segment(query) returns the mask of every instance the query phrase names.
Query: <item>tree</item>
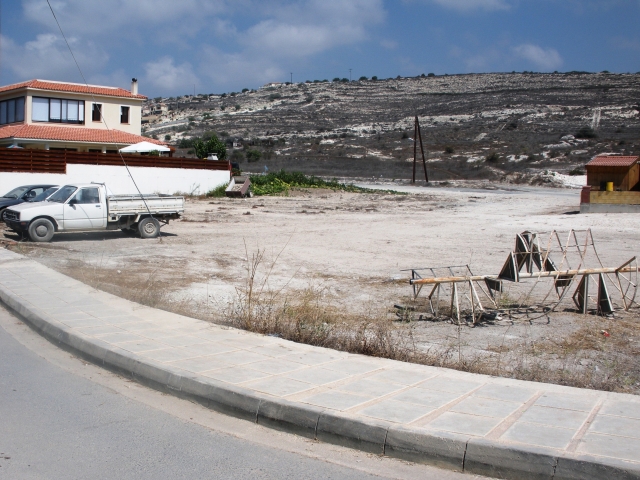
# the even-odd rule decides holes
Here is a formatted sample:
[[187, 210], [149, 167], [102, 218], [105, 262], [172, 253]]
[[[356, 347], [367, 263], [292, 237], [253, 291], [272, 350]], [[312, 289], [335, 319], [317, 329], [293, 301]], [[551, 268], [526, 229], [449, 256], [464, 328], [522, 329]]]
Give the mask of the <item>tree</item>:
[[242, 91], [242, 93], [248, 92], [250, 90], [247, 88], [243, 88]]
[[216, 135], [212, 135], [211, 137], [203, 141], [202, 139], [198, 139], [193, 142], [193, 146], [195, 153], [197, 157], [202, 159], [206, 158], [210, 154], [217, 154], [218, 159], [222, 160], [226, 159], [227, 153], [226, 145], [218, 139]]
[[170, 141], [171, 139], [171, 135], [167, 135], [169, 134], [165, 135], [164, 140], [166, 141]]
[[373, 81], [377, 81], [378, 79], [378, 77], [374, 75], [374, 76], [371, 77], [372, 82]]
[[338, 77], [336, 77], [331, 81], [336, 82], [340, 82], [340, 78]]
[[366, 81], [369, 79], [365, 76], [361, 76], [359, 79], [359, 81]]
[[261, 152], [259, 150], [253, 149], [252, 150], [248, 150], [246, 153], [246, 157], [248, 162], [255, 162], [259, 161], [262, 156]]

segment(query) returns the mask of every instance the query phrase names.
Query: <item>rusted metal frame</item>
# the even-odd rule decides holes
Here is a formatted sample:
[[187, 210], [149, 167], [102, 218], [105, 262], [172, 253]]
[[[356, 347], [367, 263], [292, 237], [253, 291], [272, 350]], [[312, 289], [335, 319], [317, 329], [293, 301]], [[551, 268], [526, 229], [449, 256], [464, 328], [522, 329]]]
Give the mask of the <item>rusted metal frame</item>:
[[[631, 272], [636, 272], [640, 271], [638, 267], [630, 267], [611, 268], [601, 268], [574, 270], [565, 270], [549, 271], [530, 273], [521, 273], [519, 279], [540, 278], [545, 278], [561, 276], [577, 276], [587, 274], [611, 274], [617, 271], [626, 273]], [[495, 275], [476, 275], [472, 276], [456, 276], [448, 277], [426, 278], [411, 280], [411, 284], [419, 284], [456, 283], [462, 283], [470, 281], [481, 281], [486, 278], [497, 279]]]
[[457, 322], [457, 325], [460, 325], [461, 321], [459, 303], [458, 294], [457, 283], [453, 283], [451, 287], [452, 288], [451, 299], [450, 317], [453, 319], [454, 317], [453, 313], [454, 309], [454, 302], [455, 304]]

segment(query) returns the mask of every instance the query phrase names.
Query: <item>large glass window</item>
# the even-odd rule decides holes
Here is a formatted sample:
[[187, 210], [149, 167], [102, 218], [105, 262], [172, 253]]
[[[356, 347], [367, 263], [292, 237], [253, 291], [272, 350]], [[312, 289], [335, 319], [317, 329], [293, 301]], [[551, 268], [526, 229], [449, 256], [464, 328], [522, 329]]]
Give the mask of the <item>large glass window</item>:
[[84, 123], [84, 101], [51, 98], [39, 97], [33, 97], [32, 106], [32, 121], [37, 122], [48, 122], [71, 123], [79, 124]]
[[24, 121], [24, 97], [15, 98], [7, 100], [0, 102], [0, 124], [4, 124]]

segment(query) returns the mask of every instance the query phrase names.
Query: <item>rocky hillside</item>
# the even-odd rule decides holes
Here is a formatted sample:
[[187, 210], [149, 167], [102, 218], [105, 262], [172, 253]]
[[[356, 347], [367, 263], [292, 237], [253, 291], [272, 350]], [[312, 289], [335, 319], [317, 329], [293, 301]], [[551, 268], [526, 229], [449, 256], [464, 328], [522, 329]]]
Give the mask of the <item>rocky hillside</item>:
[[[584, 164], [596, 153], [610, 152], [640, 154], [640, 74], [527, 74], [514, 73], [416, 77], [346, 82], [342, 81], [275, 85], [237, 93], [156, 99], [148, 101], [149, 111], [164, 103], [169, 111], [147, 118], [146, 133], [185, 147], [178, 151], [188, 155], [188, 139], [214, 132], [229, 142], [229, 152], [244, 170], [259, 171], [265, 169], [284, 168], [325, 175], [361, 177], [410, 178], [414, 116], [419, 116], [431, 179], [487, 178], [519, 181], [525, 174], [538, 177], [546, 171], [579, 174]], [[237, 148], [230, 147], [235, 139]]]

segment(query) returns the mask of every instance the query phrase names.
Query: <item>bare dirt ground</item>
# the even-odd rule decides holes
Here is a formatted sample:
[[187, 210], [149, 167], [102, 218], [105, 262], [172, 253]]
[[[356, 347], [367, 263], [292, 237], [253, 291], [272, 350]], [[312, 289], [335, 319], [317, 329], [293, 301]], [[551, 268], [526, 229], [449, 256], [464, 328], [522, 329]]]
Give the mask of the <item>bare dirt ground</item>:
[[[574, 313], [568, 300], [556, 312], [528, 317], [503, 315], [495, 321], [483, 321], [478, 327], [458, 326], [446, 321], [395, 322], [393, 304], [409, 304], [411, 293], [406, 268], [469, 264], [476, 274], [497, 274], [513, 247], [515, 234], [526, 230], [544, 232], [591, 228], [604, 265], [616, 267], [640, 252], [640, 216], [629, 214], [577, 214], [580, 190], [476, 184], [461, 184], [464, 188], [407, 188], [409, 195], [347, 193], [312, 189], [293, 191], [287, 196], [240, 199], [188, 199], [184, 219], [166, 226], [159, 240], [141, 240], [117, 232], [60, 234], [49, 244], [11, 243], [18, 238], [8, 230], [4, 234], [10, 248], [91, 285], [140, 302], [221, 323], [245, 292], [250, 261], [258, 253], [264, 254], [256, 278], [285, 302], [297, 293], [313, 290], [317, 297], [331, 303], [335, 311], [379, 319], [419, 355], [391, 356], [471, 371], [608, 390], [640, 393], [640, 314], [637, 307], [609, 318]], [[547, 282], [540, 292], [546, 294], [551, 284]]]

